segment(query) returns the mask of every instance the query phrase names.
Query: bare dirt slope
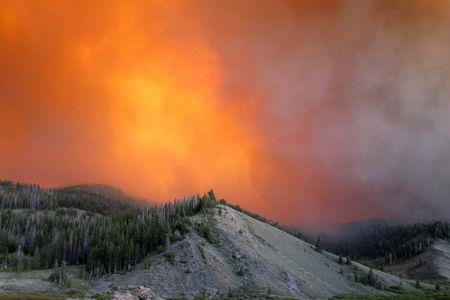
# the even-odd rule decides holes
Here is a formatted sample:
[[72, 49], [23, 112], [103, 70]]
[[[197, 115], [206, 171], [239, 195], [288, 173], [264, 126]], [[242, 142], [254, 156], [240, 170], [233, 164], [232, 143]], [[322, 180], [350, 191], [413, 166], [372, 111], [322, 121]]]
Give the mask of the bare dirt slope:
[[45, 271], [33, 271], [31, 272], [25, 272], [20, 274], [15, 272], [0, 272], [0, 292], [17, 292], [28, 291], [51, 292], [58, 292], [59, 290], [57, 286], [47, 280], [51, 272]]
[[56, 284], [47, 280], [52, 272], [51, 270], [39, 270], [23, 272], [0, 272], [0, 299], [2, 299], [2, 293], [14, 293], [31, 292], [51, 294], [57, 294], [73, 292], [75, 293], [84, 291], [88, 289], [90, 285], [90, 283], [78, 278], [79, 268], [75, 267], [69, 267], [67, 270], [67, 274], [71, 279], [71, 287], [62, 288]]
[[438, 255], [435, 256], [433, 263], [436, 267], [437, 271], [440, 276], [445, 278], [450, 281], [450, 245], [449, 241], [444, 240], [440, 239], [437, 239], [434, 244], [433, 247], [436, 251]]
[[[263, 288], [268, 293], [291, 296], [301, 299], [326, 299], [339, 293], [381, 293], [373, 287], [354, 282], [354, 272], [363, 277], [369, 270], [361, 265], [339, 265], [336, 257], [326, 252], [320, 253], [314, 250], [311, 245], [275, 227], [257, 220], [226, 206], [221, 206], [213, 216], [200, 215], [193, 218], [193, 222], [211, 222], [217, 229], [218, 243], [211, 244], [194, 232], [181, 241], [172, 244], [166, 252], [152, 257], [151, 265], [147, 268], [143, 266], [129, 273], [100, 280], [94, 283], [93, 288], [96, 292], [122, 286], [142, 286], [149, 287], [156, 294], [163, 297], [171, 297], [183, 295], [190, 297], [201, 294], [212, 295], [225, 294], [243, 287]], [[400, 285], [407, 288], [412, 286], [408, 282], [392, 275], [377, 271], [375, 275], [382, 284], [387, 286]], [[166, 258], [168, 252], [175, 253], [175, 258], [173, 264]]]
[[422, 280], [429, 279], [443, 279], [450, 280], [450, 242], [442, 239], [436, 239], [432, 245], [432, 246], [422, 253], [414, 257], [399, 264], [385, 266], [385, 270], [395, 274], [399, 274], [403, 277], [418, 279]]

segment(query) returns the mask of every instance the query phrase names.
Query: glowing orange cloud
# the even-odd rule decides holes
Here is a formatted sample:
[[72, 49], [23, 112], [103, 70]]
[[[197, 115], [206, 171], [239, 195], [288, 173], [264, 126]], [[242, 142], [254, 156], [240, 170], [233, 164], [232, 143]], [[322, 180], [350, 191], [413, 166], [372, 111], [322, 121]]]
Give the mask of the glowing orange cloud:
[[99, 181], [118, 185], [134, 193], [165, 200], [184, 195], [203, 191], [213, 187], [249, 190], [253, 171], [260, 160], [261, 151], [251, 133], [242, 128], [242, 105], [222, 105], [216, 101], [216, 92], [221, 70], [214, 53], [210, 51], [204, 41], [174, 30], [193, 31], [194, 24], [189, 28], [182, 28], [182, 22], [177, 23], [181, 12], [175, 3], [157, 2], [95, 2], [88, 4], [74, 4], [67, 2], [32, 4], [18, 1], [2, 4], [1, 38], [4, 43], [1, 54], [3, 69], [2, 117], [1, 130], [7, 134], [2, 141], [1, 176], [19, 180], [38, 181], [47, 184], [64, 184], [83, 181]]
[[[52, 186], [85, 182], [110, 183], [137, 195], [162, 201], [214, 188], [220, 196], [260, 213], [292, 225], [304, 225], [381, 216], [399, 216], [400, 207], [420, 207], [425, 198], [423, 190], [435, 200], [430, 212], [439, 207], [445, 191], [439, 188], [428, 191], [426, 181], [442, 165], [437, 158], [444, 157], [447, 144], [441, 142], [447, 122], [446, 82], [448, 45], [446, 41], [449, 10], [445, 1], [363, 1], [20, 1], [0, 1], [0, 178], [39, 183]], [[411, 144], [418, 132], [423, 132], [424, 145], [438, 145], [433, 149]], [[411, 165], [422, 172], [410, 172]], [[437, 181], [446, 182], [443, 174]]]

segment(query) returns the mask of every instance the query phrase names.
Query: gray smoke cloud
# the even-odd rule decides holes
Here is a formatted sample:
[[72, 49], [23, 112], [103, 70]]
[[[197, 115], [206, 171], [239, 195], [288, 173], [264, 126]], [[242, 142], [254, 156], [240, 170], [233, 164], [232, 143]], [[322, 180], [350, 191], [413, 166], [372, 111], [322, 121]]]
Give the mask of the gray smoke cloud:
[[[372, 203], [381, 211], [406, 218], [449, 218], [450, 172], [450, 141], [448, 131], [450, 127], [450, 91], [448, 82], [450, 71], [447, 55], [450, 49], [449, 45], [446, 41], [449, 35], [448, 22], [440, 15], [426, 15], [426, 11], [407, 11], [411, 8], [406, 4], [401, 7], [390, 6], [379, 14], [373, 6], [364, 9], [373, 13], [366, 17], [367, 22], [359, 33], [350, 35], [357, 40], [364, 40], [364, 46], [358, 51], [354, 52], [346, 62], [347, 70], [340, 74], [344, 79], [342, 97], [345, 101], [345, 114], [336, 125], [322, 130], [326, 136], [324, 149], [333, 149], [332, 144], [326, 145], [326, 141], [332, 140], [331, 136], [337, 136], [339, 140], [333, 141], [333, 145], [338, 145], [336, 156], [327, 151], [322, 154], [329, 166], [343, 168], [348, 167], [349, 175], [344, 181], [348, 185], [368, 190], [367, 198], [357, 200]], [[344, 162], [344, 164], [335, 166], [335, 162]], [[357, 27], [357, 23], [350, 27]]]
[[[271, 133], [270, 138], [264, 140], [268, 148], [279, 156], [287, 159], [301, 171], [304, 160], [312, 160], [317, 170], [309, 175], [328, 193], [319, 202], [301, 192], [306, 188], [302, 181], [289, 187], [296, 191], [287, 195], [293, 204], [298, 203], [299, 217], [313, 222], [317, 217], [332, 216], [343, 219], [381, 216], [408, 219], [450, 218], [450, 62], [448, 55], [450, 48], [449, 6], [447, 2], [401, 1], [342, 1], [311, 4], [307, 2], [284, 3], [267, 1], [255, 3], [246, 2], [231, 14], [213, 15], [217, 7], [209, 8], [210, 15], [206, 14], [209, 27], [210, 39], [219, 52], [228, 77], [224, 83], [225, 98], [232, 91], [243, 93], [251, 87], [264, 100], [260, 103], [264, 117], [260, 119], [261, 126]], [[229, 35], [217, 37], [217, 32], [225, 32]], [[301, 208], [306, 202], [308, 207], [306, 214]]]

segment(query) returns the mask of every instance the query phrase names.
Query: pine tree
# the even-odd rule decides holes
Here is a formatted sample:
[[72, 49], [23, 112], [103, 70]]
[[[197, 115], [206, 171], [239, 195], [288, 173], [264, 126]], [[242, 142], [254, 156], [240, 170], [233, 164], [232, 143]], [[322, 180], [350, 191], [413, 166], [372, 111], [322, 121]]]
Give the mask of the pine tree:
[[419, 279], [417, 279], [415, 283], [415, 288], [420, 289], [421, 287], [421, 285]]
[[321, 243], [320, 236], [318, 236], [315, 244], [315, 249], [317, 252], [321, 252], [322, 251], [321, 248]]
[[33, 261], [32, 268], [35, 269], [40, 269], [41, 267], [41, 256], [39, 247], [36, 247], [33, 252]]
[[371, 285], [373, 286], [375, 282], [374, 277], [373, 270], [374, 269], [370, 268], [367, 278], [368, 278], [368, 282], [370, 286]]
[[347, 265], [351, 265], [352, 264], [351, 259], [351, 258], [352, 257], [348, 256], [346, 258], [346, 263]]
[[24, 271], [24, 255], [21, 248], [21, 246], [20, 244], [17, 248], [16, 255], [16, 261], [17, 259], [16, 266], [16, 270], [19, 272]]
[[23, 256], [19, 256], [18, 258], [17, 256], [16, 270], [17, 272], [21, 272], [24, 271], [24, 263]]

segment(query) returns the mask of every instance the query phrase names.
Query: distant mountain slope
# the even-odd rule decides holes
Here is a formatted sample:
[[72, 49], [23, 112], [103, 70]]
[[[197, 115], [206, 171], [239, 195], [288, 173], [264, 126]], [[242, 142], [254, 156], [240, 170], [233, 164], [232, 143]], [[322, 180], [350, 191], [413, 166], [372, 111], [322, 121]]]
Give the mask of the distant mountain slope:
[[434, 240], [438, 238], [445, 239], [450, 239], [450, 224], [446, 222], [440, 221], [425, 222], [402, 225], [383, 221], [379, 221], [371, 222], [363, 222], [351, 223], [343, 228], [339, 233], [331, 234], [320, 234], [323, 247], [335, 253], [340, 253], [345, 256], [350, 256], [361, 259], [368, 258], [374, 259], [377, 258], [382, 259], [384, 263], [389, 264], [401, 262], [411, 258], [423, 252], [432, 245]]
[[432, 279], [441, 279], [450, 280], [450, 243], [449, 241], [437, 238], [433, 242], [425, 251], [409, 259], [396, 264], [389, 265], [389, 264], [384, 266], [385, 271], [400, 275], [405, 278], [411, 278], [423, 280]]
[[0, 208], [23, 208], [52, 209], [60, 207], [75, 208], [105, 215], [123, 212], [124, 210], [133, 209], [140, 207], [144, 204], [142, 200], [133, 198], [126, 195], [119, 189], [105, 185], [85, 185], [69, 186], [61, 188], [42, 188], [37, 185], [15, 183], [8, 181], [0, 181]]
[[102, 196], [106, 198], [113, 199], [124, 199], [129, 198], [123, 191], [115, 187], [109, 185], [103, 184], [82, 184], [76, 185], [65, 186], [57, 189], [61, 191], [74, 192], [78, 192], [97, 195], [98, 196]]
[[337, 233], [320, 235], [323, 248], [332, 252], [352, 257], [376, 268], [410, 279], [432, 281], [444, 279], [449, 281], [450, 269], [450, 224], [442, 221], [437, 221], [408, 224], [397, 224], [387, 221], [377, 220], [350, 223], [342, 227], [342, 231]]

